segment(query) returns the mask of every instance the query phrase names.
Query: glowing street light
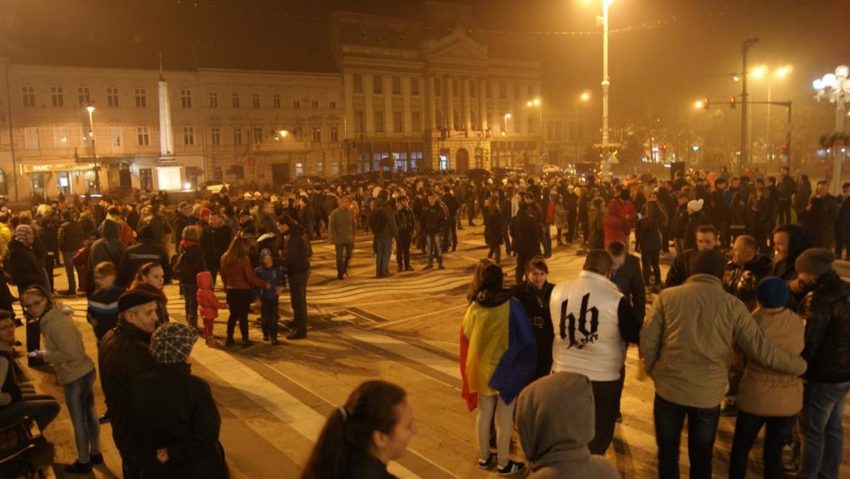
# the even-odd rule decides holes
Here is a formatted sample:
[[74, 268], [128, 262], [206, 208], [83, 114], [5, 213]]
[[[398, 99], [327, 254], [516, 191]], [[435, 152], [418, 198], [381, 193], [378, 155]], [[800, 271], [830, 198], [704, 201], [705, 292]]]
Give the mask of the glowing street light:
[[769, 70], [767, 66], [765, 65], [761, 65], [756, 67], [752, 70], [751, 74], [754, 79], [760, 79], [766, 76], [767, 76]]
[[97, 162], [97, 157], [94, 134], [93, 127], [93, 114], [96, 108], [91, 104], [90, 104], [85, 108], [88, 114], [89, 120], [89, 131], [88, 133], [91, 144], [95, 178], [95, 188], [97, 192], [100, 192], [100, 181], [99, 170]]
[[583, 102], [587, 102], [590, 100], [591, 96], [590, 92], [586, 91], [585, 91], [581, 93], [579, 97], [579, 100]]
[[704, 100], [696, 100], [694, 103], [694, 108], [698, 110], [705, 109], [707, 108], [707, 102]]
[[[836, 105], [835, 124], [836, 133], [845, 133], [847, 115], [846, 110], [846, 104], [850, 102], [850, 68], [846, 65], [841, 65], [836, 68], [834, 73], [828, 73], [813, 82], [813, 86], [816, 91], [816, 97], [817, 101], [826, 100]], [[832, 148], [833, 164], [832, 186], [833, 194], [840, 194], [841, 174], [843, 170], [843, 153], [836, 154], [836, 148]]]

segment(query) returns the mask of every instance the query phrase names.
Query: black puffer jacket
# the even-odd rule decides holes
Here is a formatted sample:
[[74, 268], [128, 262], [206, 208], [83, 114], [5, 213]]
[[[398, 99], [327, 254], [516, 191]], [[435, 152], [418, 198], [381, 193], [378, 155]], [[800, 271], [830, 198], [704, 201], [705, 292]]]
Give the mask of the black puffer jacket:
[[730, 261], [725, 268], [723, 279], [723, 285], [725, 290], [744, 302], [750, 311], [754, 310], [756, 306], [756, 289], [759, 281], [767, 275], [772, 266], [772, 262], [767, 256], [761, 255], [756, 255], [752, 260], [742, 266]]
[[5, 270], [9, 275], [13, 284], [17, 285], [19, 292], [23, 291], [30, 286], [37, 285], [46, 286], [47, 280], [45, 271], [34, 253], [33, 249], [16, 240], [12, 240], [9, 245], [9, 249], [6, 257], [4, 261]]
[[838, 383], [850, 381], [850, 284], [842, 280], [834, 270], [820, 276], [811, 292], [805, 297], [800, 306], [799, 313], [806, 320], [805, 347], [802, 355], [808, 362], [806, 377], [809, 381], [828, 383]]
[[552, 365], [552, 352], [554, 337], [554, 331], [549, 310], [549, 304], [554, 285], [548, 282], [544, 283], [543, 288], [539, 290], [527, 281], [513, 287], [514, 297], [520, 301], [525, 309], [532, 327], [537, 345], [537, 360], [534, 379], [543, 377], [551, 373]]

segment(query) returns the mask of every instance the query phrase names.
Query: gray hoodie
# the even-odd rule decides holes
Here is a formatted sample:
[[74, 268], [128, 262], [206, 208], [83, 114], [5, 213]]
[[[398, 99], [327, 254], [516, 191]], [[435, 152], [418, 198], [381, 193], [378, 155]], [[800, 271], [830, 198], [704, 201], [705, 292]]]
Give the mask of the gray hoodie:
[[590, 455], [587, 445], [594, 436], [594, 403], [591, 382], [587, 377], [579, 374], [563, 372], [549, 375], [534, 382], [524, 389], [517, 400], [516, 423], [520, 439], [532, 472], [526, 479], [620, 479], [620, 475], [614, 466], [603, 457]]

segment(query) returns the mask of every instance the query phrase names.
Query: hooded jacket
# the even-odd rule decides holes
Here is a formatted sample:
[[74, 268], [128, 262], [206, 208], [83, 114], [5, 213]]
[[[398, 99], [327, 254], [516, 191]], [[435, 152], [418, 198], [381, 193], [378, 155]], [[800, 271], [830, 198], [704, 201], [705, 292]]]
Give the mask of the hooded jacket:
[[795, 262], [798, 256], [808, 249], [814, 246], [810, 236], [803, 227], [795, 224], [789, 224], [778, 227], [776, 232], [785, 232], [789, 238], [789, 244], [787, 258], [775, 262], [767, 276], [776, 276], [786, 281], [786, 282], [796, 278]]
[[[594, 417], [594, 401], [591, 383], [587, 377], [578, 373], [556, 373], [540, 379], [528, 386], [519, 396], [515, 413], [518, 435], [529, 464], [530, 473], [526, 479], [616, 479], [621, 477], [615, 467], [602, 456], [590, 455], [587, 445], [595, 436]], [[567, 403], [570, 409], [565, 412], [564, 407]]]
[[17, 285], [19, 291], [23, 291], [30, 286], [36, 285], [47, 286], [47, 280], [45, 272], [41, 264], [37, 258], [32, 248], [17, 240], [13, 240], [10, 244], [4, 263], [4, 268], [9, 275], [13, 284]]
[[208, 271], [198, 272], [196, 277], [197, 287], [197, 300], [199, 307], [201, 317], [205, 320], [213, 320], [217, 318], [219, 309], [226, 309], [229, 305], [218, 300], [213, 290], [212, 279], [212, 275]]
[[822, 383], [839, 383], [850, 381], [850, 301], [850, 283], [843, 281], [833, 269], [818, 278], [813, 290], [805, 297], [800, 306], [799, 313], [806, 320], [805, 347], [802, 355], [810, 364], [805, 377], [810, 381]]
[[534, 335], [524, 309], [519, 301], [511, 297], [510, 290], [485, 291], [478, 294], [467, 310], [460, 330], [460, 365], [463, 384], [462, 396], [466, 399], [470, 411], [477, 407], [478, 393], [489, 396], [499, 395], [506, 404], [511, 404], [522, 389], [532, 380], [536, 365], [537, 353]]
[[58, 382], [61, 386], [68, 384], [84, 376], [94, 369], [94, 363], [86, 354], [81, 334], [73, 320], [73, 309], [67, 306], [55, 305], [42, 316], [40, 321], [43, 335], [45, 340], [44, 345], [44, 360], [53, 365]]

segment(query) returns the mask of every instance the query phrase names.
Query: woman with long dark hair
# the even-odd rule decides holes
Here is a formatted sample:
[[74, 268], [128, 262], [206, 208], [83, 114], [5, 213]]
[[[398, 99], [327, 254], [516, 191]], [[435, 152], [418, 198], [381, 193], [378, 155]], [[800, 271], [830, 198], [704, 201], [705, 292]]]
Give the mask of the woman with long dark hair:
[[156, 326], [169, 322], [169, 316], [167, 310], [167, 304], [168, 300], [163, 290], [165, 276], [163, 266], [155, 262], [149, 262], [140, 267], [131, 285], [130, 290], [143, 290], [157, 296], [157, 321]]
[[231, 346], [234, 342], [233, 337], [236, 324], [238, 321], [242, 339], [242, 347], [250, 346], [248, 327], [248, 315], [253, 297], [251, 288], [256, 287], [264, 289], [268, 287], [267, 282], [255, 276], [250, 260], [250, 245], [247, 239], [241, 236], [235, 236], [231, 242], [230, 246], [221, 259], [220, 273], [226, 289], [226, 297], [230, 312], [227, 324], [227, 333], [225, 346]]
[[366, 381], [352, 392], [345, 404], [332, 412], [320, 434], [302, 475], [302, 479], [395, 479], [387, 470], [387, 464], [403, 455], [411, 438], [416, 434], [412, 408], [406, 399], [406, 392], [398, 386], [384, 381]]

